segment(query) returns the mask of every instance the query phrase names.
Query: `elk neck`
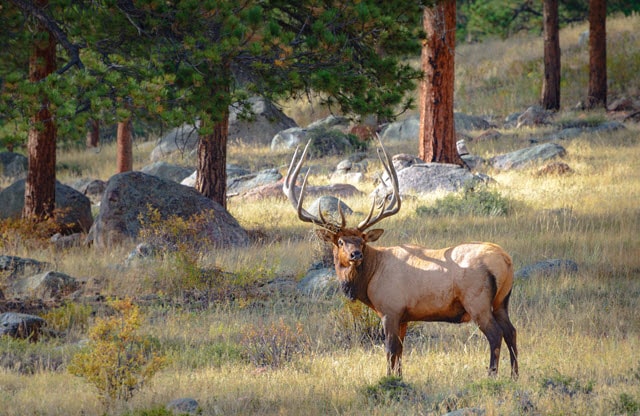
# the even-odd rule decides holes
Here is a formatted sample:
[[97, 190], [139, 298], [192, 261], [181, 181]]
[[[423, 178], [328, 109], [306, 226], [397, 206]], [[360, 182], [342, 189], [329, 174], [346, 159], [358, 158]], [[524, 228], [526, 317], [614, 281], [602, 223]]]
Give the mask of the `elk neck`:
[[363, 260], [359, 265], [351, 264], [343, 267], [337, 256], [337, 252], [334, 250], [334, 258], [336, 273], [340, 282], [341, 288], [346, 297], [352, 301], [359, 300], [366, 304], [370, 303], [368, 296], [368, 286], [372, 276], [376, 268], [378, 252], [373, 247], [364, 246]]

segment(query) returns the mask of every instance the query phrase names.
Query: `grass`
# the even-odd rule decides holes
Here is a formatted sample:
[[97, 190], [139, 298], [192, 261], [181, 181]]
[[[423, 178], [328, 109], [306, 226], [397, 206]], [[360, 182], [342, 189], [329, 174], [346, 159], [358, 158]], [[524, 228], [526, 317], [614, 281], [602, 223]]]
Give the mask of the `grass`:
[[[640, 325], [637, 315], [640, 304], [640, 163], [640, 126], [629, 124], [627, 129], [603, 136], [585, 134], [564, 143], [572, 173], [564, 176], [536, 176], [537, 166], [510, 172], [487, 171], [497, 182], [492, 188], [509, 207], [506, 215], [488, 216], [470, 213], [438, 215], [418, 211], [436, 205], [437, 197], [406, 199], [401, 212], [380, 224], [387, 230], [379, 244], [416, 243], [434, 248], [472, 240], [496, 241], [513, 256], [516, 268], [544, 259], [567, 258], [579, 264], [578, 272], [516, 280], [511, 301], [511, 318], [518, 331], [520, 379], [509, 379], [508, 355], [503, 347], [499, 377], [490, 380], [486, 375], [489, 354], [486, 340], [475, 325], [411, 324], [406, 342], [403, 381], [387, 379], [383, 346], [375, 337], [344, 337], [350, 323], [343, 314], [350, 313], [342, 298], [310, 299], [292, 291], [266, 292], [267, 283], [279, 278], [292, 283], [301, 278], [323, 250], [308, 225], [298, 221], [288, 201], [249, 203], [232, 197], [228, 208], [246, 229], [259, 230], [265, 240], [243, 249], [206, 250], [183, 257], [165, 255], [129, 268], [122, 267], [130, 247], [120, 247], [103, 253], [82, 247], [61, 254], [45, 247], [33, 247], [11, 236], [2, 236], [0, 252], [52, 262], [58, 270], [86, 281], [85, 285], [106, 296], [137, 298], [144, 318], [140, 332], [157, 343], [158, 352], [167, 357], [167, 365], [128, 401], [121, 401], [107, 409], [100, 400], [97, 389], [65, 370], [103, 309], [92, 303], [76, 308], [67, 306], [48, 315], [66, 335], [35, 344], [0, 337], [0, 407], [2, 415], [162, 414], [158, 409], [179, 396], [197, 398], [204, 415], [237, 414], [439, 415], [459, 408], [482, 408], [489, 415], [556, 414], [637, 414], [640, 407]], [[502, 84], [511, 73], [504, 68], [524, 68], [540, 54], [536, 46], [525, 48], [526, 39], [518, 39], [461, 48], [467, 58], [478, 57], [478, 69], [493, 59], [496, 70], [468, 72], [457, 81], [474, 87], [467, 109], [489, 108], [501, 115], [535, 102], [530, 83], [517, 86], [500, 100], [489, 89], [481, 90], [485, 72]], [[73, 168], [60, 172], [60, 181], [71, 181], [78, 173], [107, 180], [115, 168], [115, 150], [106, 144], [100, 152], [66, 151], [58, 159]], [[269, 166], [286, 167], [292, 152], [272, 152], [265, 148], [235, 142], [229, 146], [229, 162], [256, 169]], [[545, 128], [510, 134], [491, 142], [468, 143], [471, 152], [486, 157], [527, 145], [527, 137], [545, 132]], [[200, 294], [198, 276], [216, 271], [227, 273], [216, 288], [227, 295], [202, 305], [186, 301]], [[309, 161], [321, 169], [309, 179], [312, 184], [327, 183], [329, 170], [340, 158], [334, 157]], [[370, 202], [367, 196], [345, 200], [356, 212], [351, 224], [367, 212]], [[638, 22], [638, 16], [611, 20], [612, 38]], [[145, 165], [154, 140], [137, 143], [136, 168]], [[388, 143], [389, 153], [416, 153], [417, 143]], [[563, 30], [569, 43], [583, 26]], [[568, 122], [581, 115], [567, 110], [560, 117]], [[566, 90], [566, 96], [578, 96], [587, 86]], [[360, 186], [366, 196], [375, 184], [367, 181]]]

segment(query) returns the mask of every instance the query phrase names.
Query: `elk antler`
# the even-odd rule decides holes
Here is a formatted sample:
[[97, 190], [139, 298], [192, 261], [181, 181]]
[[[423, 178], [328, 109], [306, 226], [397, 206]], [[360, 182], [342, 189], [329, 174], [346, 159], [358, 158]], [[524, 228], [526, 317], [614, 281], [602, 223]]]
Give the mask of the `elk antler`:
[[300, 191], [300, 199], [296, 194], [296, 188], [297, 178], [306, 156], [311, 140], [310, 140], [305, 147], [298, 162], [296, 164], [299, 148], [296, 149], [283, 184], [283, 191], [294, 207], [297, 211], [299, 219], [304, 222], [309, 222], [335, 233], [339, 230], [345, 228], [346, 224], [346, 220], [339, 204], [338, 209], [341, 220], [341, 225], [339, 226], [328, 221], [324, 218], [319, 203], [318, 212], [318, 216], [314, 216], [303, 208], [303, 198], [309, 172], [308, 170], [305, 176]]
[[[387, 192], [381, 201], [377, 205], [375, 197], [368, 215], [357, 227], [358, 230], [363, 231], [385, 218], [396, 214], [400, 209], [401, 203], [397, 173], [390, 157], [384, 148], [380, 136], [376, 133], [380, 146], [377, 150], [378, 156], [382, 164], [390, 179], [392, 188], [391, 192]], [[378, 214], [372, 219], [373, 214], [376, 208], [379, 210]], [[384, 179], [380, 176], [381, 183], [385, 185]], [[384, 160], [381, 154], [381, 152], [384, 156]]]

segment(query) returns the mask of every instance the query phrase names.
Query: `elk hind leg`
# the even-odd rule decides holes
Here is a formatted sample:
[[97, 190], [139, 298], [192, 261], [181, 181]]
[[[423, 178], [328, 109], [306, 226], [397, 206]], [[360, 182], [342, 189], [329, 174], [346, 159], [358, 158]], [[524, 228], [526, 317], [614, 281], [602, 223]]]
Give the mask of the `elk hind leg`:
[[486, 337], [489, 343], [490, 349], [490, 362], [488, 371], [490, 376], [495, 376], [498, 372], [498, 368], [501, 345], [503, 337], [503, 330], [496, 320], [492, 313], [489, 312], [478, 317], [475, 320], [479, 327]]

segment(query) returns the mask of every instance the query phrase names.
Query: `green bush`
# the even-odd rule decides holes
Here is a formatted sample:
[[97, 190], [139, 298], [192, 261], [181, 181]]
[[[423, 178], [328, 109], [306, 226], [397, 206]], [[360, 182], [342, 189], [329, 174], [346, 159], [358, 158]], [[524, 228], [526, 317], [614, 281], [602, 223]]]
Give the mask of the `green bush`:
[[417, 215], [438, 216], [506, 216], [510, 212], [511, 204], [509, 200], [502, 196], [499, 192], [490, 190], [485, 188], [477, 189], [469, 187], [464, 189], [462, 193], [456, 194], [450, 194], [436, 201], [434, 206], [421, 206], [416, 209]]

